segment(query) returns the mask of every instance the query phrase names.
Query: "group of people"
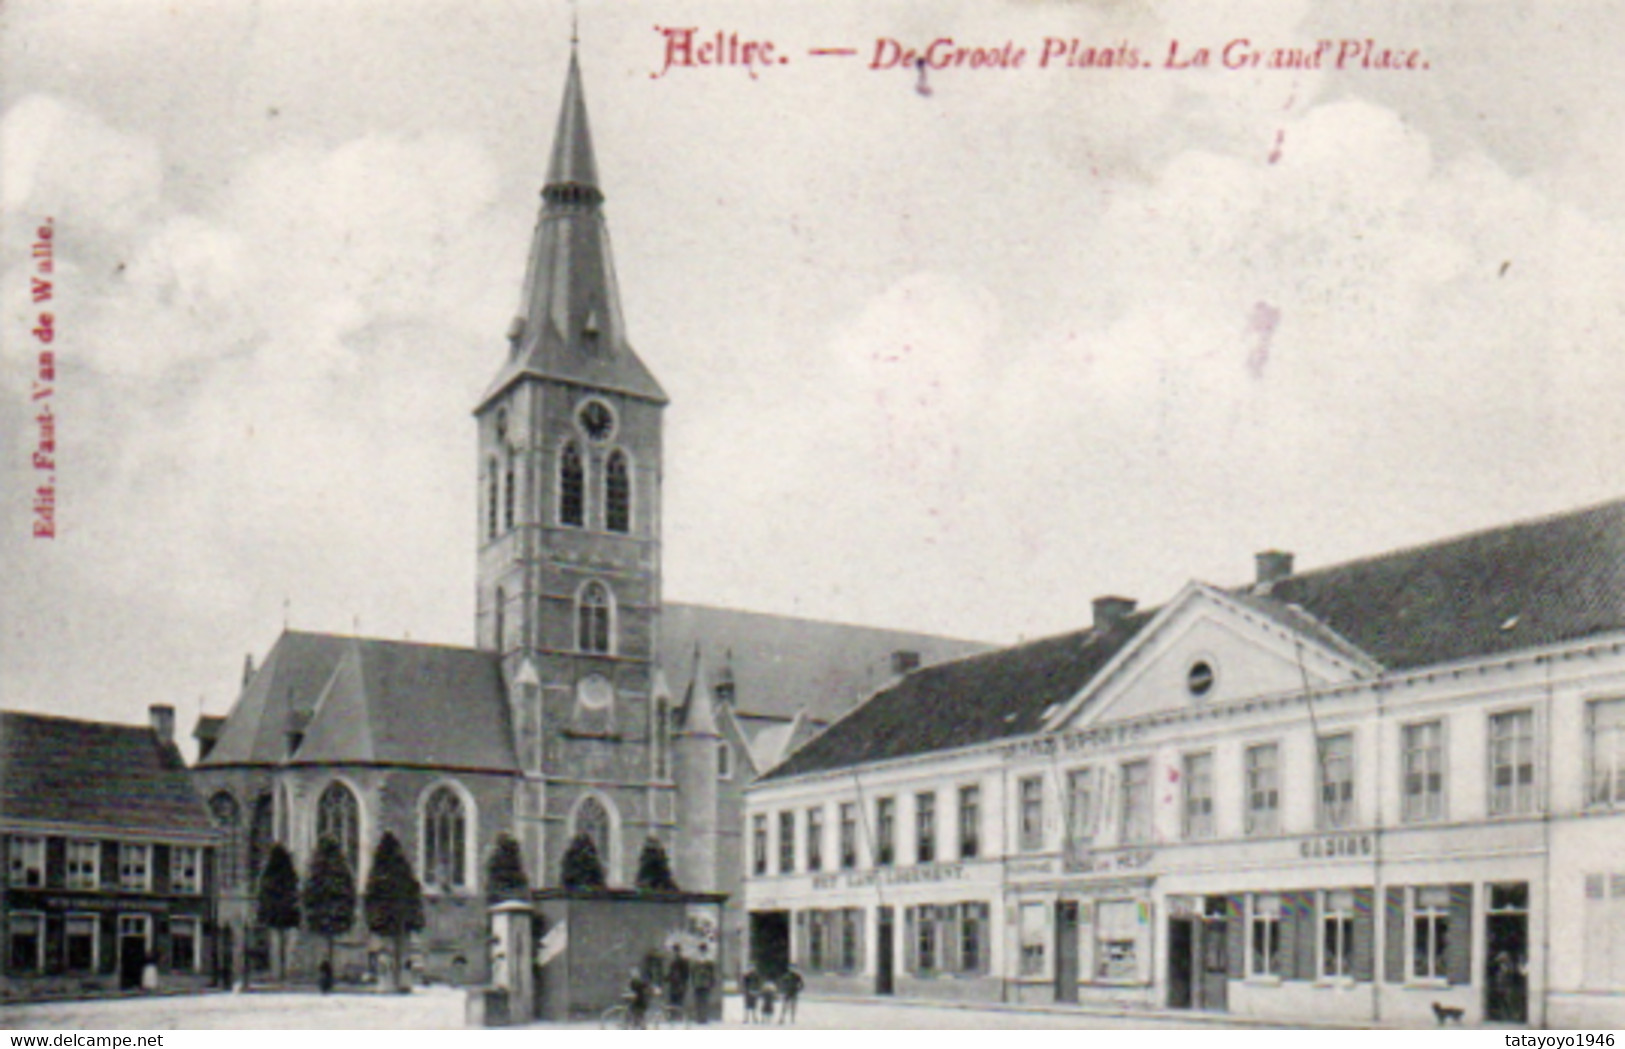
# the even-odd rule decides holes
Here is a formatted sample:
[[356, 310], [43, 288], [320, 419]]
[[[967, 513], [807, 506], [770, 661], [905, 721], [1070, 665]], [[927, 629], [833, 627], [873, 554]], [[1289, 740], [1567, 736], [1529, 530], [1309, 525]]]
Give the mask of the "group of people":
[[747, 1024], [774, 1023], [775, 1008], [778, 1007], [777, 1022], [782, 1024], [795, 1022], [797, 1003], [806, 981], [793, 966], [786, 967], [776, 978], [765, 977], [752, 965], [741, 975], [741, 988], [744, 1005], [744, 1019]]
[[[643, 965], [631, 967], [625, 1000], [629, 1025], [637, 1029], [645, 1028], [649, 1009], [663, 996], [666, 1008], [677, 1015], [698, 1024], [709, 1023], [712, 997], [718, 984], [716, 964], [706, 957], [706, 948], [701, 944], [697, 957], [692, 963], [685, 957], [681, 945], [675, 945], [669, 961], [654, 954]], [[765, 977], [752, 965], [741, 975], [745, 1023], [774, 1023], [776, 1009], [778, 1024], [794, 1023], [799, 996], [806, 982], [794, 967], [787, 967], [773, 979]]]
[[683, 953], [681, 945], [674, 946], [672, 958], [668, 962], [656, 955], [649, 958], [643, 967], [632, 966], [626, 996], [630, 1025], [640, 1029], [645, 1026], [649, 1007], [663, 994], [667, 1007], [678, 1015], [699, 1024], [709, 1023], [712, 996], [717, 984], [716, 964], [707, 957], [706, 948], [702, 943], [698, 950], [698, 957], [691, 963]]

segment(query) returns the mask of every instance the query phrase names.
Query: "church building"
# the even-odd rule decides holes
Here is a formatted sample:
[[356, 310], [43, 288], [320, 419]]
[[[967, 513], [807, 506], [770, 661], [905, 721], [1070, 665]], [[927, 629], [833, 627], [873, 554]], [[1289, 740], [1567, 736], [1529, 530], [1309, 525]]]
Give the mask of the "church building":
[[[374, 846], [385, 830], [400, 839], [426, 892], [427, 926], [416, 942], [414, 964], [431, 977], [474, 982], [487, 976], [484, 865], [502, 833], [518, 840], [533, 886], [557, 885], [565, 846], [580, 833], [593, 838], [611, 886], [633, 885], [640, 850], [651, 837], [663, 843], [681, 889], [736, 894], [742, 879], [742, 791], [749, 780], [870, 691], [913, 666], [968, 654], [986, 646], [910, 634], [689, 606], [663, 607], [661, 527], [663, 389], [631, 346], [617, 288], [578, 62], [573, 51], [520, 303], [497, 375], [476, 404], [479, 486], [475, 648], [286, 630], [257, 668], [251, 664], [230, 715], [200, 720], [196, 780], [221, 832], [221, 920], [243, 961], [265, 965], [266, 937], [253, 923], [255, 879], [273, 842], [286, 844], [302, 871], [322, 836], [338, 840], [362, 886]], [[367, 964], [366, 933], [358, 930], [340, 952], [341, 972]], [[741, 919], [725, 916], [723, 962], [735, 968]], [[662, 633], [667, 611], [678, 629]]]

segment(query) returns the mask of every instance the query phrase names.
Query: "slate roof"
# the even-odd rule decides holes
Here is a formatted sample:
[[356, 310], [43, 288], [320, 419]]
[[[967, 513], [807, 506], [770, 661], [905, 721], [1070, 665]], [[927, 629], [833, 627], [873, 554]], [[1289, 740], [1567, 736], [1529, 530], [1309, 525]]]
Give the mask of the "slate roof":
[[732, 674], [737, 712], [744, 716], [764, 716], [786, 723], [804, 709], [814, 721], [831, 722], [871, 692], [897, 677], [890, 668], [893, 651], [916, 651], [925, 665], [989, 650], [989, 644], [918, 633], [683, 603], [667, 603], [661, 611], [661, 663], [675, 683], [687, 681], [694, 671], [696, 645], [700, 650], [711, 681]]
[[18, 712], [0, 712], [0, 824], [67, 824], [79, 828], [156, 836], [213, 836], [212, 826], [176, 746], [161, 744], [149, 726], [113, 724]]
[[[1342, 651], [1389, 670], [1408, 670], [1625, 630], [1625, 499], [1592, 508], [1462, 536], [1228, 591], [1237, 600]], [[977, 744], [1039, 731], [1053, 705], [1072, 698], [1155, 613], [1145, 609], [1105, 635], [1091, 628], [917, 671], [867, 701], [764, 777], [780, 778]]]
[[[390, 764], [511, 772], [518, 769], [499, 663], [493, 654], [461, 647], [288, 631], [282, 635], [229, 714], [219, 741], [199, 766], [311, 764]], [[290, 728], [302, 734], [297, 747], [290, 754]]]
[[1153, 613], [1146, 611], [1128, 615], [1107, 630], [1090, 628], [932, 666], [912, 672], [891, 687], [881, 691], [798, 750], [763, 778], [776, 779], [1036, 733], [1056, 706], [1073, 697], [1148, 622]]
[[627, 337], [598, 180], [578, 61], [572, 52], [544, 194], [545, 201], [533, 236], [520, 312], [510, 354], [478, 403], [482, 407], [516, 381], [528, 376], [617, 391], [659, 404], [668, 402], [664, 390], [632, 348]]
[[1299, 605], [1390, 670], [1405, 670], [1566, 641], [1625, 628], [1625, 499], [1595, 507], [1489, 530], [1288, 577], [1267, 588], [1270, 601]]

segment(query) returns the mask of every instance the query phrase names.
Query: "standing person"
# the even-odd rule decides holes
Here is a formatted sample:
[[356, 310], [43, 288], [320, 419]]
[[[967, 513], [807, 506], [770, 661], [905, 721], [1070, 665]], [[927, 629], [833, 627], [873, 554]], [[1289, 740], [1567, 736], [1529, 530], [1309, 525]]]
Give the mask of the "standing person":
[[669, 1006], [680, 1016], [685, 1016], [685, 1001], [690, 981], [690, 967], [682, 952], [681, 944], [673, 946], [673, 958], [666, 972], [666, 987]]
[[708, 1024], [711, 995], [716, 983], [716, 966], [706, 955], [707, 948], [703, 943], [698, 949], [698, 957], [692, 968], [691, 976], [694, 998], [695, 1020], [701, 1024]]
[[641, 970], [634, 965], [630, 969], [628, 988], [625, 997], [628, 1009], [628, 1027], [640, 1030], [645, 1027], [645, 1017], [650, 1000], [650, 985], [643, 977]]
[[795, 1022], [798, 997], [805, 985], [805, 979], [793, 965], [787, 968], [778, 981], [778, 985], [783, 998], [780, 1020], [781, 1024]]
[[741, 977], [741, 985], [744, 1007], [744, 1023], [753, 1024], [758, 1021], [758, 1003], [762, 985], [762, 980], [754, 965], [749, 965]]
[[770, 979], [766, 979], [761, 983], [760, 1004], [761, 1023], [772, 1024], [777, 990], [774, 982]]

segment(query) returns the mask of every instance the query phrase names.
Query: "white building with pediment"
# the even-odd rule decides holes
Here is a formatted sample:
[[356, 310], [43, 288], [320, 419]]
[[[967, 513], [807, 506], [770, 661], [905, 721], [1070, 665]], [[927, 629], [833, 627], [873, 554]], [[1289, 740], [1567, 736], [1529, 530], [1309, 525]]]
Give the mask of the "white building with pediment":
[[1625, 1018], [1625, 501], [1300, 573], [1286, 553], [1259, 554], [1256, 581], [1227, 589], [1193, 582], [1159, 609], [1142, 611], [1123, 598], [1100, 598], [1088, 629], [919, 670], [874, 695], [749, 791], [746, 897], [758, 967], [797, 963], [815, 989], [904, 996], [1204, 1010], [1264, 1018], [1358, 1024], [1434, 1024], [1436, 1005], [1478, 1021], [1598, 1028]]

